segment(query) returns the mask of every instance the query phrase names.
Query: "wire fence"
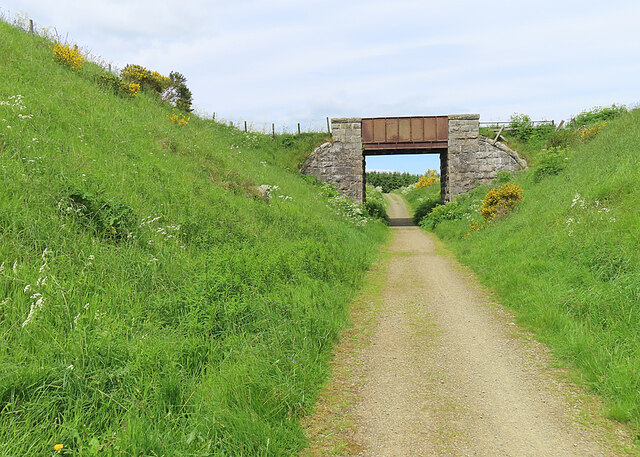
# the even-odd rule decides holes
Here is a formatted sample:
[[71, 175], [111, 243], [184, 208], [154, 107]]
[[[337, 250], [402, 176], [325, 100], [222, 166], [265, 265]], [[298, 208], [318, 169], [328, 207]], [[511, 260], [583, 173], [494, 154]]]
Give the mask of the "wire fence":
[[[242, 131], [273, 135], [282, 134], [319, 133], [325, 132], [331, 135], [330, 118], [309, 120], [298, 122], [292, 122], [288, 120], [260, 121], [258, 122], [236, 117], [225, 117], [216, 112], [208, 113], [196, 107], [192, 115], [204, 119], [210, 119], [218, 123], [234, 127]], [[119, 76], [122, 69], [112, 62], [95, 53], [90, 49], [70, 40], [68, 34], [63, 35], [55, 27], [39, 25], [24, 12], [13, 12], [8, 9], [0, 7], [0, 20], [28, 33], [40, 36], [50, 41], [64, 45], [74, 46], [86, 60], [99, 66], [104, 70]]]

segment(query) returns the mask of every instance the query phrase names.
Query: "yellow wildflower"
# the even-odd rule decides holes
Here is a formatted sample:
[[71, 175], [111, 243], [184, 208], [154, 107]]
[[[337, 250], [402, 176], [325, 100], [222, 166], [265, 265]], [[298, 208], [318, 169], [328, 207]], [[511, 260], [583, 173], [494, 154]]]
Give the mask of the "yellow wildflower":
[[57, 444], [55, 445], [54, 446], [54, 451], [61, 451], [64, 447], [64, 445], [62, 444]]

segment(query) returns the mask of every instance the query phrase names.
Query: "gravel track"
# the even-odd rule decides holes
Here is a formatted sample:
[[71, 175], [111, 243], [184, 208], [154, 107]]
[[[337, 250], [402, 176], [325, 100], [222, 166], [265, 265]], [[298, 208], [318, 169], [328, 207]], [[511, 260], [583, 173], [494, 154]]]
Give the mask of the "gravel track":
[[468, 272], [451, 258], [437, 253], [434, 238], [411, 224], [405, 202], [397, 194], [389, 197], [394, 238], [389, 248], [391, 257], [382, 294], [383, 306], [371, 330], [370, 345], [359, 353], [361, 381], [353, 407], [352, 446], [360, 456], [589, 456], [614, 455], [592, 426], [581, 425], [584, 420], [580, 397], [550, 373], [548, 352], [514, 324], [509, 314], [493, 303]]

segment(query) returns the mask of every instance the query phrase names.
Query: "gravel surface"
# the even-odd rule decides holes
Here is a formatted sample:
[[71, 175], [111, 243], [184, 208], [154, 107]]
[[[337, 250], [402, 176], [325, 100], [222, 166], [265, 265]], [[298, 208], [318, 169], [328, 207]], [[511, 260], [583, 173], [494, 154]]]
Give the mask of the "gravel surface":
[[613, 455], [591, 426], [581, 424], [580, 397], [550, 373], [547, 351], [513, 323], [510, 315], [492, 302], [469, 273], [451, 258], [437, 253], [434, 238], [418, 228], [408, 225], [409, 214], [401, 198], [392, 194], [389, 198], [394, 238], [390, 248], [391, 258], [383, 291], [383, 306], [371, 330], [370, 345], [359, 352], [361, 381], [353, 407], [353, 447], [362, 456], [591, 456]]

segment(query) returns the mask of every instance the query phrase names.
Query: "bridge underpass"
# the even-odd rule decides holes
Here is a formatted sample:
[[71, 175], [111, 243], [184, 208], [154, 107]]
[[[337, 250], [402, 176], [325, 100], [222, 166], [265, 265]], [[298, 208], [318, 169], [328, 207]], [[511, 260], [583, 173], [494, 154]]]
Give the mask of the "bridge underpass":
[[301, 169], [301, 173], [315, 176], [321, 181], [333, 183], [342, 193], [362, 202], [366, 199], [365, 182], [365, 163], [367, 155], [424, 154], [440, 154], [441, 192], [443, 202], [454, 200], [458, 194], [467, 192], [477, 185], [491, 182], [500, 170], [517, 171], [526, 168], [526, 162], [504, 144], [481, 136], [479, 132], [479, 114], [462, 114], [461, 115], [369, 118], [335, 118], [331, 120], [333, 139], [315, 149]]

